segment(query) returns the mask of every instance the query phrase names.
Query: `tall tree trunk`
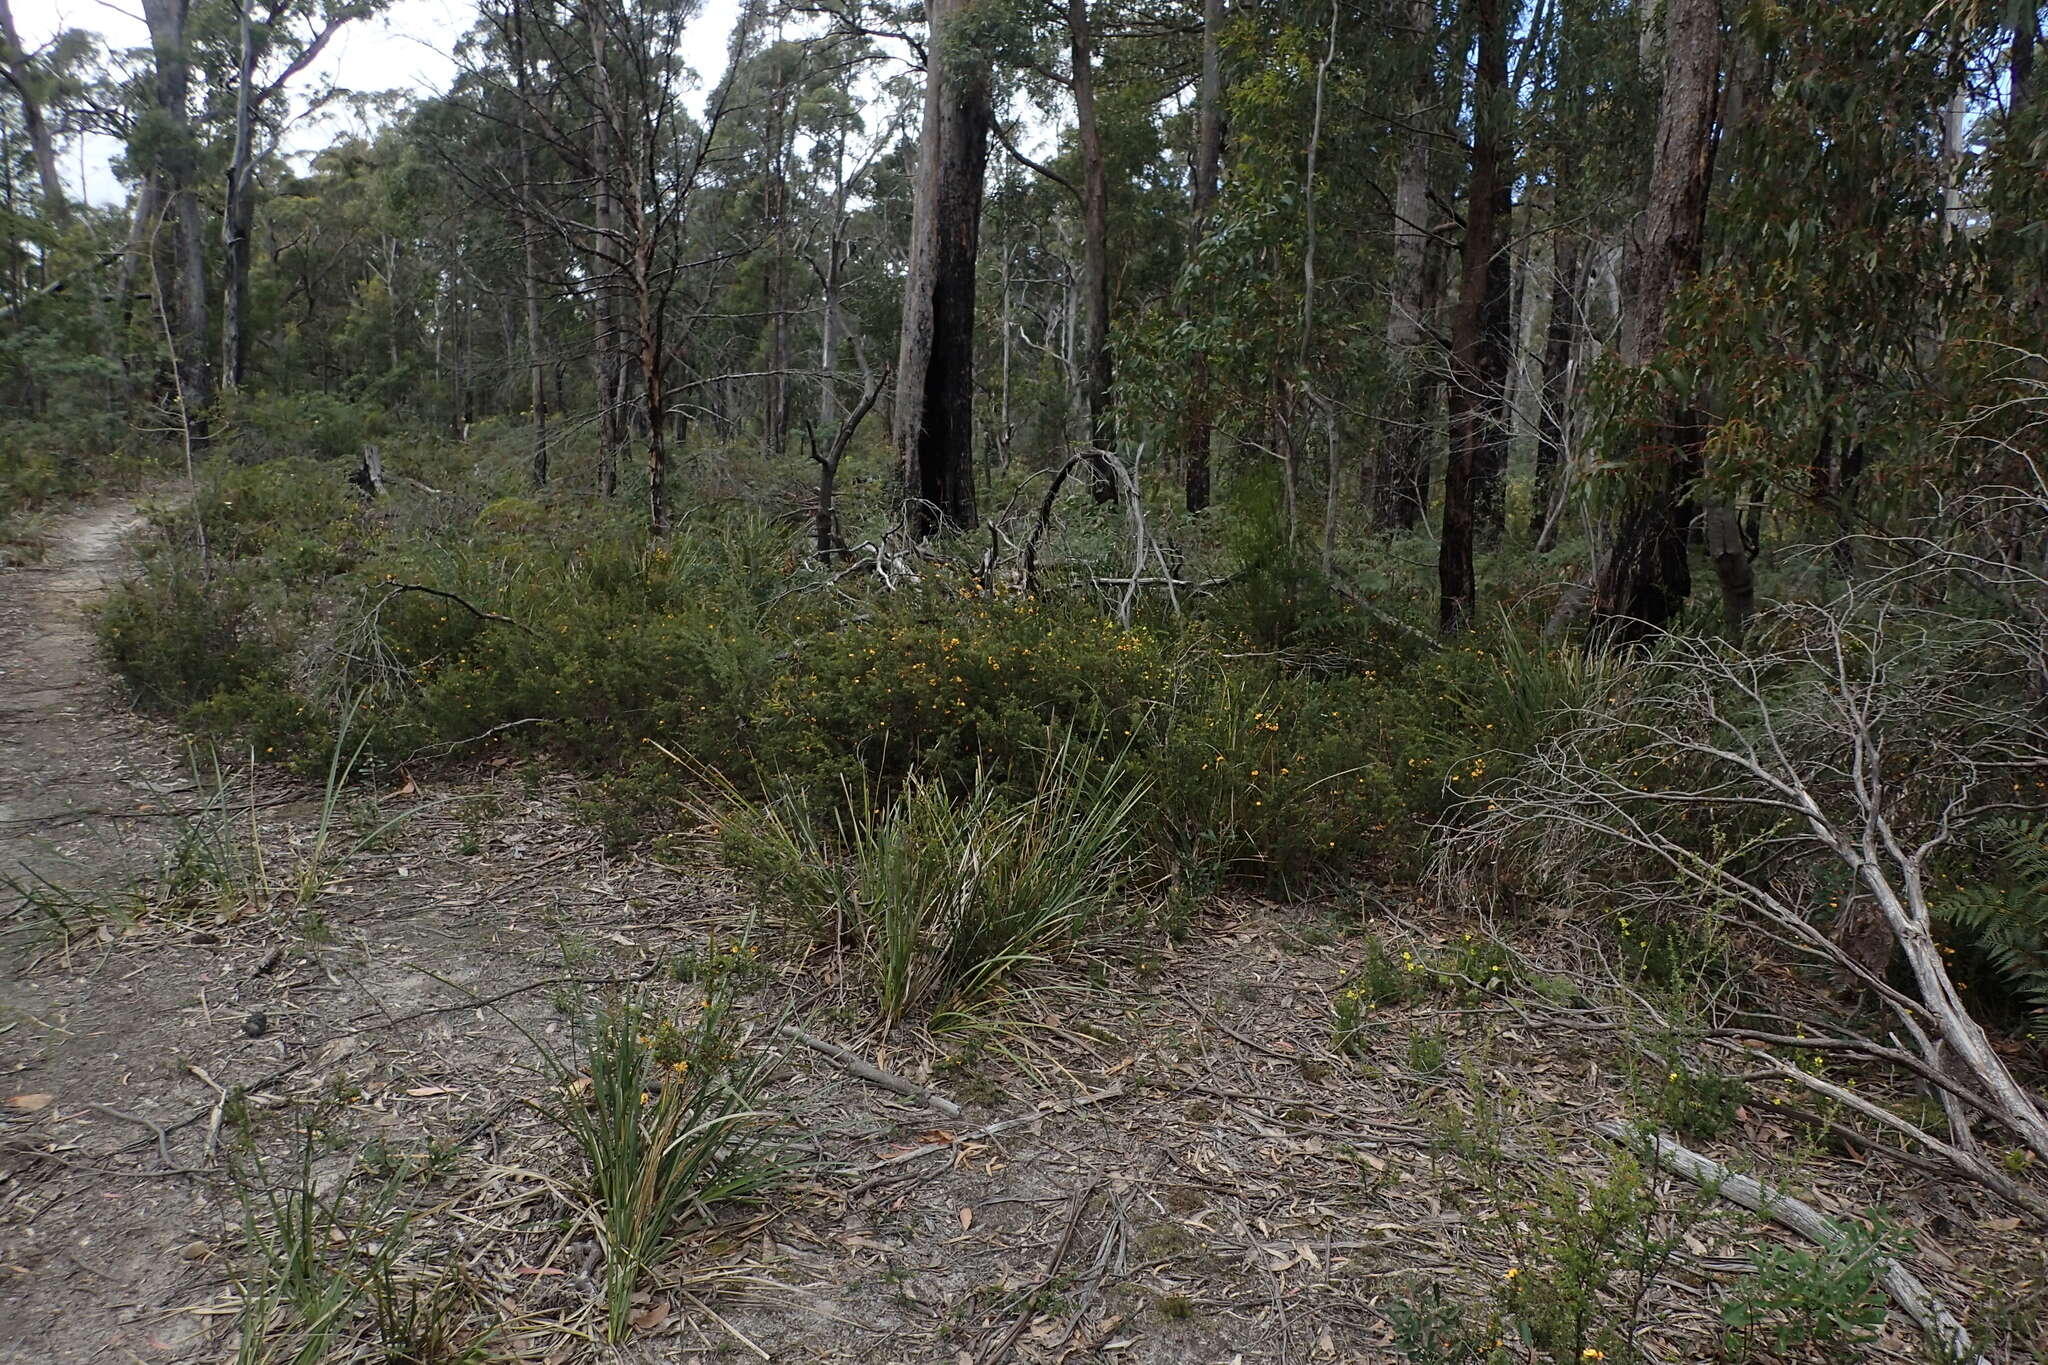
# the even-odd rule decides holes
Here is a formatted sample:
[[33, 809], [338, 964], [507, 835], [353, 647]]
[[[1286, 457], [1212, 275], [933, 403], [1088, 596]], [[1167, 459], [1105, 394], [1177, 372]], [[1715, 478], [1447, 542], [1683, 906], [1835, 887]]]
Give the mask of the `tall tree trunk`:
[[[1220, 34], [1224, 18], [1224, 0], [1202, 0], [1201, 72], [1197, 100], [1197, 141], [1192, 192], [1192, 245], [1198, 245], [1206, 236], [1218, 186], [1222, 144]], [[1211, 501], [1213, 421], [1209, 395], [1210, 363], [1206, 351], [1198, 351], [1194, 358], [1185, 415], [1184, 482], [1185, 505], [1190, 512], [1201, 512]]]
[[172, 363], [178, 372], [178, 398], [184, 408], [179, 419], [193, 444], [206, 444], [208, 411], [213, 407], [213, 366], [207, 363], [207, 261], [205, 225], [193, 183], [199, 172], [199, 153], [188, 106], [194, 76], [184, 32], [187, 0], [143, 0], [143, 19], [150, 27], [150, 46], [156, 58], [156, 107], [163, 118], [156, 167], [162, 176], [172, 219], [172, 257], [176, 263], [176, 296], [169, 292], [159, 271], [158, 304], [172, 331]]
[[1394, 367], [1395, 402], [1373, 482], [1375, 527], [1383, 531], [1412, 530], [1422, 522], [1427, 505], [1428, 417], [1431, 378], [1424, 351], [1433, 299], [1428, 197], [1434, 129], [1429, 126], [1431, 109], [1439, 94], [1433, 65], [1437, 41], [1435, 0], [1407, 0], [1406, 15], [1414, 73], [1408, 112], [1409, 126], [1397, 173], [1393, 210], [1392, 290], [1386, 336]]
[[0, 0], [0, 78], [13, 88], [21, 104], [24, 128], [29, 139], [43, 193], [45, 212], [52, 224], [62, 227], [69, 223], [70, 212], [58, 167], [53, 139], [44, 114], [39, 83], [20, 41], [8, 0]]
[[160, 177], [146, 170], [137, 184], [127, 242], [116, 276], [115, 292], [116, 344], [120, 349], [124, 370], [128, 366], [130, 355], [128, 335], [133, 319], [134, 304], [139, 295], [138, 277], [148, 253], [154, 252], [164, 203]]
[[819, 400], [820, 430], [831, 430], [838, 424], [840, 408], [836, 387], [840, 324], [840, 309], [846, 259], [848, 229], [845, 132], [843, 127], [835, 134], [830, 226], [824, 268], [819, 272], [822, 297], [819, 324], [820, 395]]
[[[1493, 241], [1484, 268], [1474, 402], [1488, 405], [1475, 421], [1477, 440], [1473, 456], [1473, 497], [1475, 533], [1480, 545], [1496, 546], [1505, 532], [1505, 481], [1514, 425], [1510, 379], [1514, 352], [1513, 259], [1509, 246], [1513, 222], [1514, 155], [1509, 142], [1514, 105], [1507, 88], [1506, 59], [1507, 35], [1516, 20], [1517, 3], [1508, 0], [1499, 42], [1488, 45], [1482, 32], [1480, 82], [1474, 97], [1487, 99], [1495, 111], [1485, 138], [1492, 146], [1488, 189], [1492, 201], [1485, 219]], [[1485, 58], [1490, 46], [1498, 54], [1490, 71]]]
[[[1697, 272], [1701, 258], [1720, 76], [1721, 0], [1667, 0], [1664, 79], [1647, 204], [1629, 244], [1618, 352], [1620, 363], [1643, 371], [1663, 346], [1667, 308], [1678, 286]], [[1609, 530], [1608, 544], [1595, 572], [1593, 605], [1595, 637], [1610, 645], [1638, 641], [1671, 621], [1689, 595], [1687, 484], [1695, 474], [1702, 437], [1698, 415], [1689, 411], [1668, 411], [1635, 451], [1635, 486]]]
[[2037, 0], [2019, 0], [2014, 4], [2013, 34], [2008, 63], [2008, 106], [2010, 119], [2017, 119], [2026, 111], [2034, 95], [2036, 52], [2041, 40], [2041, 14]]
[[593, 347], [593, 386], [598, 407], [599, 491], [604, 498], [615, 495], [619, 459], [626, 446], [625, 398], [617, 308], [617, 220], [613, 144], [619, 116], [611, 91], [608, 20], [597, 0], [590, 0], [585, 13], [591, 37], [595, 104], [591, 144], [593, 233], [591, 250]]
[[654, 281], [654, 242], [648, 227], [644, 193], [636, 176], [636, 189], [631, 192], [629, 218], [634, 230], [632, 280], [640, 338], [640, 365], [647, 419], [645, 438], [650, 506], [650, 530], [655, 537], [665, 537], [672, 526], [666, 492], [667, 461], [664, 378], [666, 361], [663, 351], [663, 312]]
[[547, 378], [542, 333], [537, 228], [532, 201], [535, 192], [528, 125], [531, 97], [522, 16], [523, 0], [509, 0], [511, 11], [512, 62], [520, 105], [515, 122], [519, 178], [518, 203], [522, 242], [524, 307], [527, 337], [531, 439], [530, 474], [535, 488], [545, 487], [549, 474], [549, 452], [547, 430]]
[[1110, 280], [1108, 256], [1108, 197], [1106, 168], [1096, 106], [1093, 42], [1087, 0], [1067, 0], [1072, 82], [1076, 108], [1076, 137], [1082, 172], [1082, 286], [1085, 331], [1081, 373], [1092, 450], [1093, 492], [1098, 504], [1114, 500], [1117, 489], [1106, 457], [1113, 451], [1112, 362], [1110, 347]]
[[[1553, 508], [1563, 467], [1572, 393], [1571, 362], [1576, 334], [1581, 259], [1579, 242], [1553, 224], [1556, 240], [1552, 264], [1552, 287], [1541, 362], [1530, 535], [1540, 546], [1553, 522]], [[1561, 160], [1559, 178], [1566, 174]]]
[[248, 357], [247, 312], [253, 214], [250, 191], [253, 168], [253, 110], [252, 96], [256, 51], [250, 0], [238, 0], [238, 61], [236, 77], [233, 146], [226, 177], [222, 229], [224, 241], [223, 354], [224, 386], [236, 390], [245, 380]]
[[1506, 372], [1506, 261], [1503, 246], [1508, 223], [1500, 211], [1512, 172], [1508, 149], [1507, 46], [1512, 0], [1469, 0], [1469, 15], [1478, 44], [1470, 173], [1460, 267], [1460, 294], [1452, 325], [1450, 408], [1451, 446], [1445, 474], [1443, 526], [1439, 547], [1440, 628], [1447, 634], [1464, 629], [1475, 604], [1474, 545], [1503, 443], [1502, 422]]
[[763, 435], [766, 455], [778, 459], [787, 453], [791, 421], [789, 372], [791, 367], [788, 262], [789, 179], [788, 164], [796, 120], [790, 116], [786, 69], [778, 53], [775, 86], [770, 94], [766, 142], [768, 158], [765, 211], [771, 236], [765, 274], [766, 300], [769, 313], [769, 341], [766, 364]]
[[164, 183], [172, 217], [176, 294], [159, 287], [158, 304], [169, 325], [185, 434], [196, 445], [205, 444], [212, 397], [212, 374], [207, 352], [210, 313], [207, 287], [204, 220], [196, 195], [197, 147], [189, 112], [190, 56], [186, 38], [187, 0], [143, 0], [144, 17], [150, 33], [155, 66], [154, 99], [162, 119], [155, 161]]
[[902, 320], [895, 441], [904, 476], [908, 527], [920, 538], [944, 529], [972, 529], [977, 523], [973, 468], [972, 420], [975, 274], [988, 138], [993, 116], [987, 62], [952, 30], [969, 0], [931, 0], [924, 117]]

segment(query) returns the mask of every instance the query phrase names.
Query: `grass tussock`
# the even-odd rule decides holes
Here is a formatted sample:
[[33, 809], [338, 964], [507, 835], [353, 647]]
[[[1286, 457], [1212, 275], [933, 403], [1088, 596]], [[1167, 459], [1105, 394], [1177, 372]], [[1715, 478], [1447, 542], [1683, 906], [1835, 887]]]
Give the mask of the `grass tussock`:
[[729, 860], [746, 871], [791, 938], [844, 956], [857, 970], [885, 1023], [892, 1025], [914, 1012], [940, 1015], [971, 1010], [1072, 951], [1108, 925], [1139, 877], [1137, 820], [1146, 786], [1069, 735], [1055, 746], [1032, 791], [1020, 798], [981, 770], [963, 795], [936, 777], [915, 773], [888, 797], [848, 786], [828, 815], [815, 812], [794, 794], [763, 804], [737, 802], [720, 816], [722, 847]]

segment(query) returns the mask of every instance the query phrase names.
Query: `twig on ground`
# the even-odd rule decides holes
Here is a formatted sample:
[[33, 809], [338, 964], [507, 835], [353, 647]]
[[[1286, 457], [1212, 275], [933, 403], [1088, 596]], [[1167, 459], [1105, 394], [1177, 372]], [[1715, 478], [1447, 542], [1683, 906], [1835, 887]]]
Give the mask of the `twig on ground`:
[[896, 1094], [916, 1100], [949, 1117], [958, 1118], [963, 1114], [958, 1105], [912, 1082], [884, 1071], [842, 1046], [814, 1036], [791, 1025], [783, 1025], [777, 1030], [778, 1034], [821, 1054], [857, 1078]]
[[[993, 1349], [978, 1358], [977, 1365], [995, 1365], [1008, 1355], [1015, 1344], [1037, 1315], [1035, 1306], [1038, 1296], [1053, 1283], [1073, 1243], [1081, 1217], [1098, 1186], [1092, 1182], [1075, 1193], [1063, 1232], [1041, 1277], [1024, 1296], [1022, 1311]], [[1053, 1343], [1054, 1350], [1065, 1343]]]

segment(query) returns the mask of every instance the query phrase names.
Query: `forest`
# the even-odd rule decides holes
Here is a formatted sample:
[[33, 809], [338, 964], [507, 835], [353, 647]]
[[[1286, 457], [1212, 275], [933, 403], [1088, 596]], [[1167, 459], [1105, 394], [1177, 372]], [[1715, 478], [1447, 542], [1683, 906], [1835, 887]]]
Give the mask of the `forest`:
[[266, 1362], [703, 1361], [2048, 1361], [2048, 116], [2038, 0], [743, 0], [476, 0], [418, 33], [450, 78], [364, 89], [350, 36], [424, 22], [415, 0], [145, 0], [115, 38], [41, 0], [0, 0], [0, 1148], [0, 1359]]

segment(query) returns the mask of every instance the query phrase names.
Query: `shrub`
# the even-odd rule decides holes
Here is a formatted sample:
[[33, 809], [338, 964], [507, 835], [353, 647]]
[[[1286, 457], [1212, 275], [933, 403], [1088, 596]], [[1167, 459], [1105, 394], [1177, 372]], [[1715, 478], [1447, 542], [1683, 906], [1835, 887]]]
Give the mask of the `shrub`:
[[[364, 444], [382, 438], [390, 421], [381, 407], [319, 392], [273, 393], [244, 389], [220, 395], [216, 415], [236, 461], [247, 464], [294, 461], [304, 455], [320, 461], [356, 460]], [[325, 476], [338, 480], [338, 474], [330, 469]]]
[[1979, 958], [2032, 1016], [2035, 1033], [2048, 1037], [2048, 821], [2003, 819], [1990, 822], [1984, 832], [1985, 855], [1935, 903], [1937, 919], [1973, 958]]
[[1172, 675], [1167, 640], [1145, 628], [1125, 628], [1100, 615], [1015, 594], [978, 595], [971, 589], [937, 584], [871, 603], [851, 622], [834, 614], [806, 622], [789, 667], [772, 685], [765, 703], [759, 755], [767, 770], [822, 780], [827, 791], [840, 783], [893, 785], [913, 771], [962, 789], [979, 779], [1011, 783], [1023, 791], [1035, 785], [1049, 725], [1102, 734], [1120, 746], [1146, 705], [1169, 694]]
[[1745, 1334], [1766, 1333], [1781, 1352], [1800, 1350], [1831, 1360], [1860, 1357], [1863, 1346], [1874, 1339], [1887, 1317], [1887, 1297], [1878, 1277], [1883, 1259], [1910, 1251], [1910, 1243], [1882, 1220], [1850, 1221], [1834, 1246], [1812, 1249], [1775, 1248], [1757, 1262], [1757, 1274], [1723, 1306], [1723, 1320]]
[[150, 706], [177, 711], [254, 682], [283, 687], [286, 647], [266, 621], [261, 606], [264, 591], [256, 574], [220, 566], [207, 574], [193, 555], [175, 552], [151, 559], [138, 576], [109, 590], [97, 617], [98, 637], [110, 663]]

